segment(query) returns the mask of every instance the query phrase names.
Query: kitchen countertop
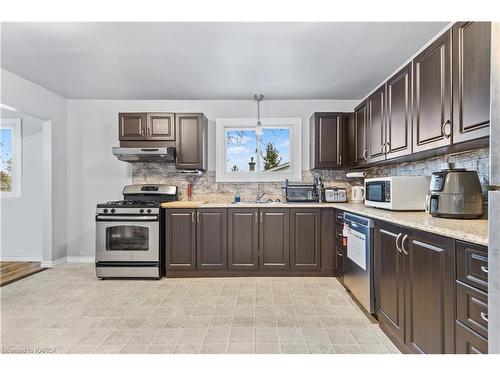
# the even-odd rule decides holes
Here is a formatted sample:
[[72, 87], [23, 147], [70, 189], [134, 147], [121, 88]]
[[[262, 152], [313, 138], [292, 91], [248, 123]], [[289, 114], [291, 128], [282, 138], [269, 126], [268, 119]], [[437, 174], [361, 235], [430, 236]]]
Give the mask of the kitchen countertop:
[[424, 212], [404, 212], [392, 211], [375, 208], [367, 207], [363, 204], [347, 203], [259, 203], [261, 204], [247, 202], [235, 203], [213, 203], [180, 201], [176, 202], [163, 203], [161, 207], [168, 208], [267, 208], [271, 207], [290, 208], [334, 208], [375, 219], [377, 219], [406, 227], [420, 230], [456, 239], [481, 245], [488, 246], [488, 219], [483, 219], [464, 220], [452, 219], [435, 218]]

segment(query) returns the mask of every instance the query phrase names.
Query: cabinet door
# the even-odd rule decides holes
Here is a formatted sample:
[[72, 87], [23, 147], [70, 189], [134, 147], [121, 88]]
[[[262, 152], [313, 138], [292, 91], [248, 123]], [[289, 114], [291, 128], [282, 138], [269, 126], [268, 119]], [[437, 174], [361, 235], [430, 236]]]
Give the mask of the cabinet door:
[[490, 110], [490, 78], [491, 22], [458, 22], [452, 28], [453, 38], [453, 143], [489, 136]]
[[405, 310], [405, 290], [404, 253], [398, 247], [404, 233], [402, 228], [382, 222], [376, 222], [375, 229], [375, 289], [379, 321], [383, 329], [389, 331], [389, 335], [398, 339], [402, 345], [404, 341], [405, 326], [404, 322]]
[[383, 85], [367, 99], [367, 134], [366, 138], [368, 143], [368, 162], [372, 163], [385, 159], [384, 147], [385, 143], [385, 85]]
[[173, 113], [148, 113], [147, 118], [147, 140], [169, 141], [173, 141], [175, 138], [175, 128], [174, 119], [175, 117]]
[[298, 271], [319, 271], [321, 268], [321, 250], [320, 237], [321, 213], [320, 209], [290, 209], [291, 221], [291, 230], [290, 235], [292, 262], [292, 269]]
[[335, 209], [326, 208], [321, 210], [321, 267], [323, 271], [334, 271], [335, 242], [335, 233], [333, 229], [335, 226]]
[[310, 142], [314, 142], [314, 162], [313, 169], [332, 168], [338, 168], [342, 166], [342, 146], [343, 148], [342, 141], [342, 114], [338, 113], [319, 113], [315, 115], [313, 136]]
[[258, 209], [237, 208], [228, 210], [228, 268], [233, 271], [256, 270], [258, 267], [259, 236], [258, 231]]
[[146, 113], [119, 113], [119, 140], [121, 141], [146, 140], [147, 117]]
[[227, 270], [227, 218], [226, 209], [198, 209], [197, 214], [197, 269], [216, 270]]
[[450, 145], [452, 139], [451, 82], [450, 46], [451, 32], [448, 31], [440, 37], [415, 58], [413, 62], [414, 69], [413, 80], [413, 152], [417, 152]]
[[176, 153], [177, 151], [176, 166], [179, 169], [203, 169], [203, 138], [204, 116], [201, 114], [176, 114]]
[[387, 105], [386, 128], [386, 158], [390, 159], [410, 154], [411, 152], [411, 77], [412, 65], [410, 63], [387, 81]]
[[261, 269], [268, 270], [289, 270], [289, 260], [290, 250], [289, 241], [290, 237], [289, 224], [289, 209], [275, 209], [267, 208], [265, 209], [260, 209], [259, 244], [259, 265]]
[[454, 253], [454, 239], [438, 236], [423, 232], [413, 231], [407, 239], [403, 239], [402, 244], [403, 249], [408, 252], [407, 261], [407, 287], [406, 342], [411, 351], [418, 353], [441, 354], [454, 352], [454, 309], [455, 305], [454, 290], [454, 272], [455, 268]]
[[166, 270], [181, 270], [194, 270], [196, 262], [196, 210], [192, 209], [167, 209], [165, 221], [166, 229], [165, 235], [166, 251]]
[[362, 165], [366, 163], [368, 159], [368, 152], [366, 140], [366, 102], [362, 102], [355, 110], [354, 116], [355, 132], [355, 148], [356, 150], [355, 155], [355, 159], [356, 165]]
[[456, 324], [456, 354], [488, 354], [488, 343], [486, 339], [472, 330], [458, 322]]

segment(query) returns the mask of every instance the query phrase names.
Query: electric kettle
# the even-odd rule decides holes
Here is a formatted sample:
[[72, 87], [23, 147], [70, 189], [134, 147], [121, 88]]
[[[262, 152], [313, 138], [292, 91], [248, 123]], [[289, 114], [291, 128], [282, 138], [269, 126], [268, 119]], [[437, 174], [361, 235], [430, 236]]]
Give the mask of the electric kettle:
[[354, 203], [363, 203], [365, 196], [365, 191], [364, 187], [360, 186], [353, 186], [351, 192], [351, 202]]

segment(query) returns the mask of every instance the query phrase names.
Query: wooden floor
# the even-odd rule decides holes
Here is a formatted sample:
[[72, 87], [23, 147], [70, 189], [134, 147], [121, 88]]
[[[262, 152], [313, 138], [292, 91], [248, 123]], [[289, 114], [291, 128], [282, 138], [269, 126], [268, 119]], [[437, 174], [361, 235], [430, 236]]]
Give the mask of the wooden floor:
[[40, 262], [14, 262], [0, 261], [0, 287], [29, 276], [36, 273], [40, 272], [46, 269], [41, 267]]

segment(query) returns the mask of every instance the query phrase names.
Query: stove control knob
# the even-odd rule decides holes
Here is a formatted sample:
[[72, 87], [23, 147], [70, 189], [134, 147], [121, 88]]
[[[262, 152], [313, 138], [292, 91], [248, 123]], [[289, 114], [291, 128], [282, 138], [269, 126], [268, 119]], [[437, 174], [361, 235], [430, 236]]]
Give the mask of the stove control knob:
[[141, 214], [144, 213], [144, 209], [141, 208], [139, 211]]
[[149, 214], [152, 212], [151, 209], [148, 209], [147, 212]]
[[108, 211], [108, 209], [106, 208], [102, 211], [105, 213], [109, 212]]
[[113, 208], [111, 209], [111, 213], [115, 213], [116, 210]]

